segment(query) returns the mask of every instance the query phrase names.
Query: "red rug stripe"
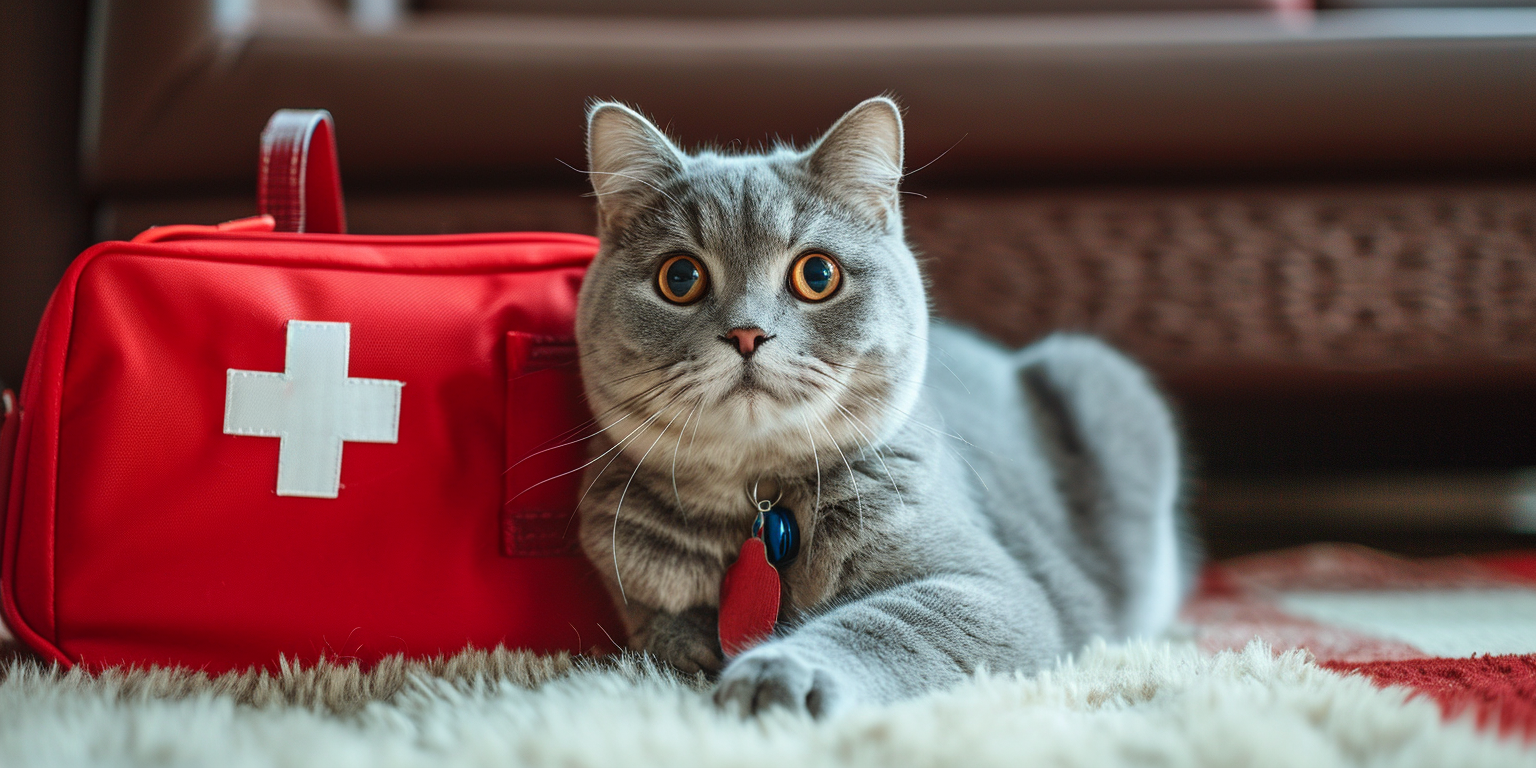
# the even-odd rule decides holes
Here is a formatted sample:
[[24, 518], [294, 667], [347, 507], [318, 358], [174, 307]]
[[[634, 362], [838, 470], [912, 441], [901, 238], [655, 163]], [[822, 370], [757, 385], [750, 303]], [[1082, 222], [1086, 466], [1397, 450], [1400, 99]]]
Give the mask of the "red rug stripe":
[[1435, 700], [1447, 719], [1470, 714], [1479, 727], [1496, 728], [1501, 735], [1522, 737], [1529, 741], [1536, 741], [1536, 654], [1525, 655], [1485, 656], [1464, 659], [1438, 658], [1358, 663], [1340, 662], [1323, 662], [1321, 666], [1338, 671], [1362, 674], [1383, 687], [1398, 686], [1408, 687]]
[[1536, 553], [1518, 551], [1500, 553], [1480, 556], [1476, 558], [1482, 564], [1520, 579], [1536, 582]]

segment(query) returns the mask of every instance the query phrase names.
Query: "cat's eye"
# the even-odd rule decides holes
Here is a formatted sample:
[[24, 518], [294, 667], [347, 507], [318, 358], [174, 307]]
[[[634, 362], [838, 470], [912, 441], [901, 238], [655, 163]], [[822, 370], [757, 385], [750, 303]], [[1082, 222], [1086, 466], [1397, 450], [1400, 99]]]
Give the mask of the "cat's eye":
[[702, 265], [694, 257], [686, 255], [675, 255], [665, 260], [660, 267], [657, 278], [658, 288], [664, 298], [674, 303], [681, 304], [693, 303], [703, 296], [707, 283], [707, 277]]
[[803, 300], [814, 302], [824, 300], [835, 293], [841, 282], [841, 271], [837, 264], [831, 257], [821, 253], [809, 253], [797, 258], [790, 272], [790, 286], [794, 293]]

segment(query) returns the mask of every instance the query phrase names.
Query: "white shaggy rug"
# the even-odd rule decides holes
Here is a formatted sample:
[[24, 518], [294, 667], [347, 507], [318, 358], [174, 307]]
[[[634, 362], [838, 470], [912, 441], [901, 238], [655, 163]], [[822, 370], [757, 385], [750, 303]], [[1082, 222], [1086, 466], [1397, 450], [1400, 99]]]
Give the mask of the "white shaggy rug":
[[340, 666], [218, 678], [162, 671], [99, 676], [55, 673], [24, 662], [13, 663], [0, 687], [0, 766], [142, 765], [299, 766], [649, 766], [717, 765], [778, 767], [818, 765], [921, 766], [1516, 766], [1536, 766], [1534, 746], [1474, 729], [1467, 721], [1444, 722], [1434, 703], [1318, 668], [1303, 651], [1275, 655], [1262, 645], [1206, 657], [1187, 644], [1142, 643], [1121, 647], [1095, 646], [1052, 671], [1030, 678], [985, 674], [958, 688], [900, 704], [856, 710], [824, 723], [780, 714], [746, 722], [716, 712], [696, 680], [677, 678], [633, 657], [595, 664], [506, 652], [472, 653], [424, 664], [389, 661], [368, 673]]

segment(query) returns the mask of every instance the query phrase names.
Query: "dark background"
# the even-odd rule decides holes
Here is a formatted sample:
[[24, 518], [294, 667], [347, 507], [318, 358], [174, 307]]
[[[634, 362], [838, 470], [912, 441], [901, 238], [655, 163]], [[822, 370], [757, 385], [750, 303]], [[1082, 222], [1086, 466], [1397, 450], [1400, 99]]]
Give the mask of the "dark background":
[[[1532, 544], [1518, 511], [1536, 464], [1536, 73], [1536, 18], [1530, 2], [1390, 0], [1307, 4], [1258, 0], [973, 0], [968, 3], [629, 3], [442, 0], [412, 4], [377, 24], [339, 0], [252, 0], [252, 15], [234, 27], [214, 17], [214, 4], [180, 0], [0, 2], [0, 367], [0, 378], [15, 388], [48, 294], [71, 258], [92, 243], [167, 223], [212, 223], [253, 213], [256, 135], [276, 107], [326, 107], [336, 115], [352, 232], [400, 233], [535, 229], [591, 231], [581, 152], [582, 106], [595, 95], [638, 103], [690, 144], [807, 140], [858, 99], [889, 90], [908, 106], [909, 144], [908, 216], [912, 239], [926, 255], [939, 310], [1016, 345], [1059, 327], [1099, 332], [1149, 362], [1175, 399], [1190, 435], [1196, 509], [1216, 555], [1329, 538], [1365, 542], [1404, 552], [1472, 551]], [[1350, 270], [1388, 258], [1408, 286], [1443, 252], [1457, 265], [1398, 297], [1407, 324], [1390, 329], [1364, 305], [1344, 319], [1316, 319], [1369, 285], [1349, 284]], [[1226, 287], [1221, 270], [1254, 252], [1269, 287]], [[1483, 297], [1440, 319], [1421, 304], [1439, 294]], [[1322, 281], [1313, 296], [1281, 292], [1298, 268]], [[1242, 323], [1262, 328], [1264, 345], [1244, 345]]]

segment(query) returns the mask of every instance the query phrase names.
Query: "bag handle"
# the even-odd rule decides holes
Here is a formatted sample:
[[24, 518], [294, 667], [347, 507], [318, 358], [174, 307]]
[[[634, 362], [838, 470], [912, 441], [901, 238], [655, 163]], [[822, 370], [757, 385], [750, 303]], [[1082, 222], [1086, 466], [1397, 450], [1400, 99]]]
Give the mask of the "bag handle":
[[262, 133], [258, 185], [258, 212], [275, 218], [275, 232], [346, 233], [346, 227], [332, 116], [325, 110], [303, 110], [281, 109], [273, 114]]

